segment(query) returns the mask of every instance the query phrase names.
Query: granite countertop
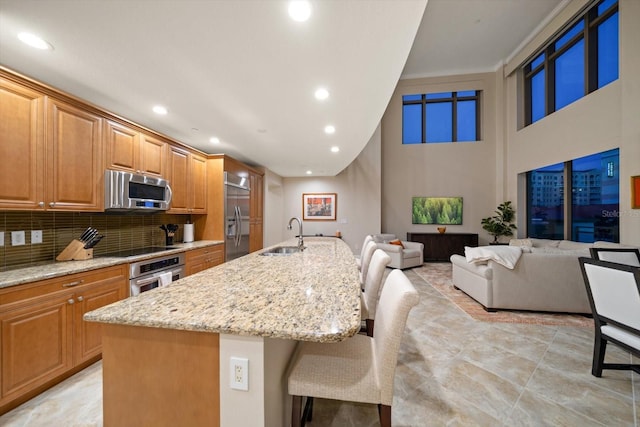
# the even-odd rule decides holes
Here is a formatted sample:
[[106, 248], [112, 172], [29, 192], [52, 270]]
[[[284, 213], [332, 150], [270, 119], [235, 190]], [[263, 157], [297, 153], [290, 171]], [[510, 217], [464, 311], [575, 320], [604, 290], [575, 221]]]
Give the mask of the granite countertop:
[[182, 243], [176, 244], [169, 250], [158, 253], [148, 254], [123, 258], [124, 257], [110, 257], [98, 256], [92, 259], [77, 261], [55, 261], [39, 263], [37, 265], [0, 272], [0, 288], [4, 288], [21, 284], [73, 274], [116, 265], [129, 263], [152, 258], [183, 252], [190, 250], [225, 243], [222, 241], [197, 241], [190, 243]]
[[[115, 324], [257, 336], [320, 342], [336, 342], [353, 335], [360, 329], [360, 287], [355, 259], [348, 245], [340, 239], [324, 237], [305, 238], [305, 251], [286, 256], [262, 256], [256, 252], [179, 280], [168, 286], [151, 290], [85, 314], [84, 320]], [[279, 244], [295, 246], [298, 240], [294, 239]]]

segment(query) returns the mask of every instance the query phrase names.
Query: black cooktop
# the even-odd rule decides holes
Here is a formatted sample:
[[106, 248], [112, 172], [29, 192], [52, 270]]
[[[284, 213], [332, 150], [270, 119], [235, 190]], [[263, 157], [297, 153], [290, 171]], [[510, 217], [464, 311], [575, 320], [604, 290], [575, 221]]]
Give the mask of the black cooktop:
[[173, 249], [176, 247], [146, 247], [144, 248], [129, 249], [116, 252], [109, 253], [102, 255], [105, 257], [119, 257], [123, 258], [142, 255], [154, 253], [161, 252]]

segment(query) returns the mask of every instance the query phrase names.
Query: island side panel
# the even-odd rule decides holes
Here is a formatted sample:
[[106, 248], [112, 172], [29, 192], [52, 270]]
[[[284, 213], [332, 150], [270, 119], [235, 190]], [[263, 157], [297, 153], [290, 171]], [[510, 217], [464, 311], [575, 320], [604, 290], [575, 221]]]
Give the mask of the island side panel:
[[220, 427], [219, 348], [219, 334], [199, 332], [108, 324], [102, 324], [103, 366], [103, 406], [105, 427], [150, 425], [157, 426], [196, 425]]

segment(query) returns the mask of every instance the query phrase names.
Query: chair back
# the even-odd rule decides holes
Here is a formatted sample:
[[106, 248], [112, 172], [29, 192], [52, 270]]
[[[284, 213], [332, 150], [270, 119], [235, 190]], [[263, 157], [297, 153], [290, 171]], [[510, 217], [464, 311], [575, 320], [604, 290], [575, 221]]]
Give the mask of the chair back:
[[361, 266], [359, 279], [361, 284], [364, 285], [368, 271], [370, 262], [374, 252], [377, 248], [377, 244], [373, 241], [369, 241], [366, 246], [361, 259]]
[[375, 319], [375, 314], [383, 281], [383, 278], [386, 267], [391, 261], [391, 257], [387, 253], [380, 249], [376, 249], [370, 261], [366, 279], [364, 285], [364, 298], [367, 309], [369, 319]]
[[606, 322], [625, 329], [631, 328], [640, 331], [640, 268], [620, 264], [581, 257], [580, 264], [597, 328]]
[[360, 256], [360, 259], [361, 261], [363, 257], [365, 252], [366, 247], [369, 242], [373, 241], [373, 239], [372, 235], [366, 235], [362, 245]]
[[640, 250], [636, 248], [590, 248], [591, 257], [595, 259], [629, 265], [637, 267], [640, 267]]
[[375, 322], [375, 327], [373, 335], [376, 367], [381, 391], [381, 405], [391, 405], [393, 398], [393, 385], [398, 353], [409, 311], [419, 302], [419, 295], [405, 274], [401, 270], [395, 269], [387, 277], [380, 296]]

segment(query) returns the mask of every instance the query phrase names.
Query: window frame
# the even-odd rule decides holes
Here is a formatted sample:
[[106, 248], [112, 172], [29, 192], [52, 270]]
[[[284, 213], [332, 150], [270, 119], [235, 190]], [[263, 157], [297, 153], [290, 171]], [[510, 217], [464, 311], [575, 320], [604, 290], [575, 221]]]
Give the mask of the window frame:
[[[532, 55], [532, 59], [528, 60], [522, 68], [522, 76], [524, 84], [524, 127], [533, 124], [532, 97], [532, 85], [533, 79], [540, 71], [544, 71], [544, 110], [543, 118], [576, 101], [575, 100], [556, 109], [556, 60], [582, 40], [584, 40], [584, 90], [582, 95], [579, 99], [599, 89], [598, 84], [598, 27], [618, 12], [618, 0], [598, 16], [598, 5], [607, 0], [600, 0], [591, 4], [588, 9], [577, 18], [571, 21], [543, 47]], [[568, 40], [556, 51], [555, 44], [571, 31], [581, 20], [583, 24], [583, 28]], [[533, 68], [532, 64], [543, 54], [545, 59]]]
[[[402, 145], [430, 144], [447, 143], [470, 142], [477, 142], [481, 140], [481, 108], [482, 90], [477, 90], [472, 89], [465, 90], [442, 92], [434, 92], [418, 94], [402, 94]], [[428, 124], [427, 107], [428, 104], [438, 104], [451, 103], [451, 128], [451, 141], [427, 141], [427, 128]], [[475, 140], [469, 141], [458, 141], [458, 102], [475, 101]], [[405, 143], [404, 131], [405, 133], [404, 121], [405, 105], [421, 105], [421, 142], [415, 142]], [[427, 98], [430, 95], [436, 95], [440, 93], [451, 93], [451, 97]], [[420, 96], [420, 99], [407, 101], [403, 98], [406, 96]], [[475, 95], [458, 96], [462, 92], [475, 92]]]

